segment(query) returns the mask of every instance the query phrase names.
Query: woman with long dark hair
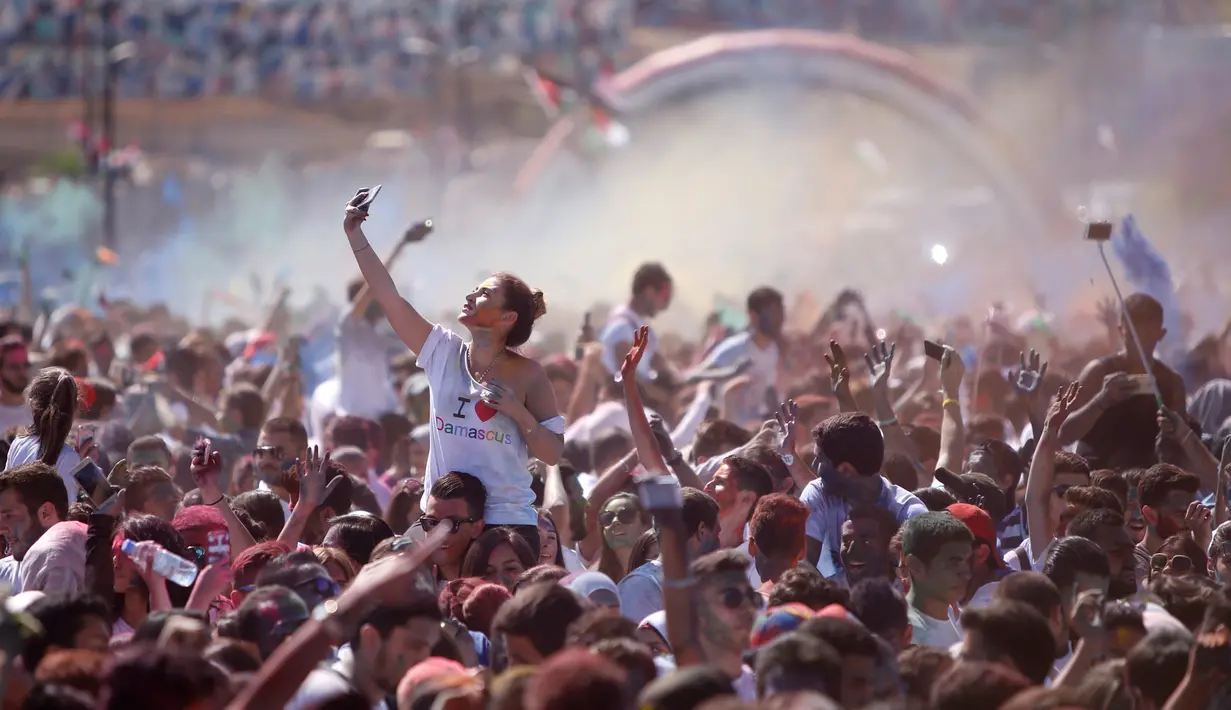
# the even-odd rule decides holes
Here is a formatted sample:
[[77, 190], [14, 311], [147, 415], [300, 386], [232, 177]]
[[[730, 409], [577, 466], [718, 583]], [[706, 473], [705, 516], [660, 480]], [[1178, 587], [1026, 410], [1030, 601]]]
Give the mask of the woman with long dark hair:
[[536, 566], [539, 554], [537, 550], [532, 550], [522, 536], [507, 528], [495, 528], [484, 531], [471, 545], [462, 564], [461, 573], [463, 577], [481, 578], [485, 581], [501, 585], [512, 591], [516, 585], [517, 578], [526, 570]]
[[636, 496], [628, 493], [619, 493], [607, 500], [598, 517], [598, 531], [601, 541], [601, 550], [598, 564], [592, 568], [606, 575], [613, 581], [618, 583], [630, 570], [629, 563], [635, 546], [645, 532], [651, 528], [651, 519]]
[[[466, 471], [480, 480], [488, 492], [484, 517], [487, 525], [512, 527], [537, 554], [540, 544], [528, 459], [532, 456], [552, 466], [559, 461], [563, 445], [564, 420], [559, 411], [552, 385], [540, 363], [515, 351], [529, 340], [535, 320], [546, 312], [542, 291], [530, 288], [522, 279], [507, 273], [496, 273], [466, 295], [457, 321], [468, 331], [468, 339], [424, 318], [398, 291], [385, 265], [374, 252], [361, 227], [368, 211], [360, 207], [368, 193], [363, 189], [347, 204], [343, 227], [371, 295], [403, 342], [417, 354], [417, 365], [425, 370], [431, 394], [430, 449], [424, 485], [429, 492], [437, 479], [452, 471]], [[427, 231], [413, 228], [407, 232], [406, 240], [421, 240]]]
[[36, 461], [55, 467], [64, 481], [71, 501], [76, 499], [77, 485], [71, 474], [80, 459], [76, 451], [67, 444], [78, 405], [78, 390], [76, 381], [68, 371], [62, 368], [46, 368], [35, 377], [27, 389], [27, 401], [31, 410], [33, 425], [11, 443], [5, 465], [6, 469]]

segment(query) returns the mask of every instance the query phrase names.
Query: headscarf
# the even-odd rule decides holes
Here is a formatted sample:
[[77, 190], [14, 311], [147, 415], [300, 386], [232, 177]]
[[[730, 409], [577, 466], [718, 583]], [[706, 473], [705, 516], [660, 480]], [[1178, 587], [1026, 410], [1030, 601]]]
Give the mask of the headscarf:
[[620, 601], [617, 585], [608, 576], [600, 572], [587, 571], [561, 581], [565, 586], [576, 594], [596, 604], [612, 607], [619, 609]]

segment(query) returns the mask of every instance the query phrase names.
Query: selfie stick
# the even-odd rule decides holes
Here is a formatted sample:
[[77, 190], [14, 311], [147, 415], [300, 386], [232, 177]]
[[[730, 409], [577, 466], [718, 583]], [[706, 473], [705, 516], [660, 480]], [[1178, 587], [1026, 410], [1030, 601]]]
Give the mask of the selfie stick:
[[1127, 310], [1125, 302], [1109, 262], [1105, 254], [1104, 241], [1098, 241], [1097, 245], [1100, 256], [1103, 262], [1121, 308], [1123, 319], [1129, 330], [1134, 345], [1139, 355], [1157, 402], [1160, 409], [1164, 408], [1164, 403], [1159, 386], [1152, 370], [1150, 359], [1144, 350], [1132, 319]]

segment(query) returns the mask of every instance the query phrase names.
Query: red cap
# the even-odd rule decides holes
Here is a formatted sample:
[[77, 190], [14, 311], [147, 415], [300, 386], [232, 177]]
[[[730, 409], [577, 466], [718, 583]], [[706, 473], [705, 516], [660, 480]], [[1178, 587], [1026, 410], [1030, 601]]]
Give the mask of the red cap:
[[1005, 564], [998, 551], [996, 543], [997, 537], [995, 526], [989, 514], [982, 509], [974, 505], [966, 503], [958, 503], [948, 506], [947, 511], [966, 525], [977, 541], [987, 544], [997, 567], [1005, 569]]

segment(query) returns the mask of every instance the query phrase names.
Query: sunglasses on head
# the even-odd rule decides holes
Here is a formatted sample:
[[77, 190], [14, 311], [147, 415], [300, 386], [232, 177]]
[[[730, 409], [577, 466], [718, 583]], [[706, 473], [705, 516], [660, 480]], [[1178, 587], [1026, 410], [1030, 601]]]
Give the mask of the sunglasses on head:
[[720, 600], [723, 606], [732, 610], [740, 608], [746, 600], [753, 608], [760, 608], [762, 605], [762, 599], [761, 595], [750, 587], [741, 588], [737, 587], [730, 587], [723, 590], [720, 594]]
[[451, 523], [452, 527], [450, 534], [455, 534], [459, 532], [461, 525], [476, 522], [476, 518], [437, 518], [424, 515], [418, 521], [419, 526], [426, 532], [430, 532], [443, 522], [447, 521]]
[[314, 590], [317, 595], [323, 598], [328, 599], [336, 597], [341, 591], [339, 586], [336, 581], [327, 577], [319, 576], [294, 585], [295, 590]]
[[621, 524], [628, 525], [633, 523], [638, 517], [637, 511], [632, 508], [623, 508], [615, 512], [611, 511], [605, 511], [601, 513], [598, 519], [601, 527], [608, 527], [618, 520]]

